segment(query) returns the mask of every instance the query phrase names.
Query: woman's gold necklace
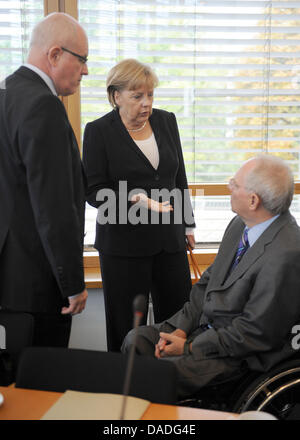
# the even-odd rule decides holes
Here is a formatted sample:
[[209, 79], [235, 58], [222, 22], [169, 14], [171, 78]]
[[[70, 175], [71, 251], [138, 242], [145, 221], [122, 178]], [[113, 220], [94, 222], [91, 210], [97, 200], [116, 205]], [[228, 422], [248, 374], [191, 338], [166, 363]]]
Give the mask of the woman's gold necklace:
[[135, 129], [131, 129], [127, 128], [128, 131], [134, 132], [138, 132], [144, 129], [146, 125], [147, 121], [145, 121], [143, 125], [139, 128]]

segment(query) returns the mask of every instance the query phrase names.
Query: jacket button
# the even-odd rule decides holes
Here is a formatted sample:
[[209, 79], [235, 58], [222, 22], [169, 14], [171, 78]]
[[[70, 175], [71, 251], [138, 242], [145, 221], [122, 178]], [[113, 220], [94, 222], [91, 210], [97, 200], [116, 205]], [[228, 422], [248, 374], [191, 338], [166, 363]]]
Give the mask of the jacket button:
[[160, 178], [160, 176], [159, 175], [155, 175], [155, 179], [157, 182]]

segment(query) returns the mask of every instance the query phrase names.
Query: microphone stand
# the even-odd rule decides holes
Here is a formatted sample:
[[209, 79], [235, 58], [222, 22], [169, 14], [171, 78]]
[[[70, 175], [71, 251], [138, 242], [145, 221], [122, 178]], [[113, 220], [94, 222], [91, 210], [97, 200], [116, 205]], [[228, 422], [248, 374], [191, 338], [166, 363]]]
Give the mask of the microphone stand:
[[[134, 357], [136, 344], [137, 332], [135, 332], [130, 350], [128, 361], [125, 378], [123, 392], [123, 399], [121, 411], [120, 420], [124, 420], [125, 411], [127, 402], [127, 398], [129, 393], [130, 383], [133, 366]], [[136, 329], [139, 325], [142, 318], [144, 314], [144, 310], [146, 309], [146, 298], [142, 295], [140, 295], [135, 298], [134, 303], [134, 324], [133, 328]]]

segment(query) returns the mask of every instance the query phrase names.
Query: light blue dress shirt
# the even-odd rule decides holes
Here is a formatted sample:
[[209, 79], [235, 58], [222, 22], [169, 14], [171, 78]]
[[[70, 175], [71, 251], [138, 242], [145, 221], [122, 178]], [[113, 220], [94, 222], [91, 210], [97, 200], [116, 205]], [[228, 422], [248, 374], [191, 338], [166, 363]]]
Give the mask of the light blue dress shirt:
[[255, 242], [268, 227], [279, 217], [279, 215], [275, 215], [275, 216], [269, 219], [250, 228], [246, 228], [248, 229], [248, 235], [249, 247], [253, 246]]

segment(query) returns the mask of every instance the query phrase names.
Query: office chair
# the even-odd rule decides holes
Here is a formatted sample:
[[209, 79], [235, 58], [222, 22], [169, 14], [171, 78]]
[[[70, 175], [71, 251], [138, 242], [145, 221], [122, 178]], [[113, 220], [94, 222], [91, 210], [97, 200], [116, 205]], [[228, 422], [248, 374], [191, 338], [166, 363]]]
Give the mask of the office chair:
[[[122, 394], [128, 357], [120, 353], [64, 348], [31, 347], [24, 350], [19, 364], [16, 381], [16, 387], [62, 392], [69, 390], [89, 392]], [[135, 356], [130, 389], [128, 395], [148, 400], [155, 403], [171, 404], [176, 402], [176, 368], [172, 363], [160, 361], [146, 356]]]
[[2, 366], [4, 369], [0, 375], [0, 385], [6, 386], [13, 382], [14, 382], [18, 363], [20, 355], [24, 347], [32, 345], [33, 337], [34, 320], [31, 314], [19, 312], [12, 312], [1, 310], [0, 311], [1, 341], [4, 339], [5, 347], [1, 346], [1, 350]]

